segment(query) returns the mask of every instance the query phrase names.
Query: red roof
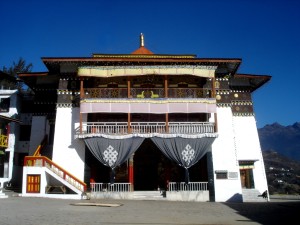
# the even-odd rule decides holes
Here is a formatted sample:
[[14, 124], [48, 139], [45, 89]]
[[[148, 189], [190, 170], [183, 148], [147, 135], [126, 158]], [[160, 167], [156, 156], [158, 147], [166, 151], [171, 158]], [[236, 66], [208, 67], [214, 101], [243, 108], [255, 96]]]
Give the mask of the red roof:
[[131, 53], [131, 54], [146, 55], [151, 54], [155, 54], [143, 46], [140, 47], [138, 49]]

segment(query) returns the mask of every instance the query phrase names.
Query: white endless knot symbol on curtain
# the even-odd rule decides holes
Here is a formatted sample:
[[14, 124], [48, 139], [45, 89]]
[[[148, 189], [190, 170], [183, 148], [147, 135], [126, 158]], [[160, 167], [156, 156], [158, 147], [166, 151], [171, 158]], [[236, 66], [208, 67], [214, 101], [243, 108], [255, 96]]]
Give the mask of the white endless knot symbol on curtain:
[[110, 144], [104, 152], [103, 151], [104, 159], [107, 163], [108, 161], [109, 166], [114, 166], [112, 165], [116, 162], [118, 153]]
[[187, 165], [189, 165], [194, 158], [195, 156], [195, 152], [193, 148], [188, 144], [187, 144], [185, 148], [182, 152], [182, 153], [183, 158], [182, 158], [186, 163], [187, 161]]

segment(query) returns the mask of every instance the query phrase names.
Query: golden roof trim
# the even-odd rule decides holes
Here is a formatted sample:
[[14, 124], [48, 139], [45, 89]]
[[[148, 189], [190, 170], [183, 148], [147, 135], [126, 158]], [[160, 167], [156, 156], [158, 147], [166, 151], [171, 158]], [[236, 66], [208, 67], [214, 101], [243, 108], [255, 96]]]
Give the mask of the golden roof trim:
[[175, 55], [157, 54], [152, 54], [154, 55], [146, 54], [93, 54], [93, 58], [174, 58], [178, 59], [185, 58], [196, 58], [196, 55]]

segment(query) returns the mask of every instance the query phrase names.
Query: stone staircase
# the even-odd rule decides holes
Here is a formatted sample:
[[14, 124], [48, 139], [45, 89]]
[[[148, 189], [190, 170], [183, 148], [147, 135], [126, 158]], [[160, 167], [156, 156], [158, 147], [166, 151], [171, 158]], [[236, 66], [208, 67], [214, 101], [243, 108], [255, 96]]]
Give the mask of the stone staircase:
[[243, 198], [243, 202], [266, 202], [269, 200], [264, 198], [260, 195], [263, 193], [261, 193], [256, 189], [242, 189]]
[[134, 191], [133, 195], [133, 199], [138, 200], [164, 200], [167, 199], [163, 197], [162, 192], [158, 191]]

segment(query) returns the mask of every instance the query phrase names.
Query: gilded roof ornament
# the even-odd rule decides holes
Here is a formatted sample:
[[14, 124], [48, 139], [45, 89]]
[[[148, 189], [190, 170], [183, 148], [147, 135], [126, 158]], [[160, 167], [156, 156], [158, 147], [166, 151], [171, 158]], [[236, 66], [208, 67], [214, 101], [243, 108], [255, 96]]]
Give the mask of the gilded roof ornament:
[[140, 35], [140, 47], [144, 47], [144, 36], [142, 32]]

